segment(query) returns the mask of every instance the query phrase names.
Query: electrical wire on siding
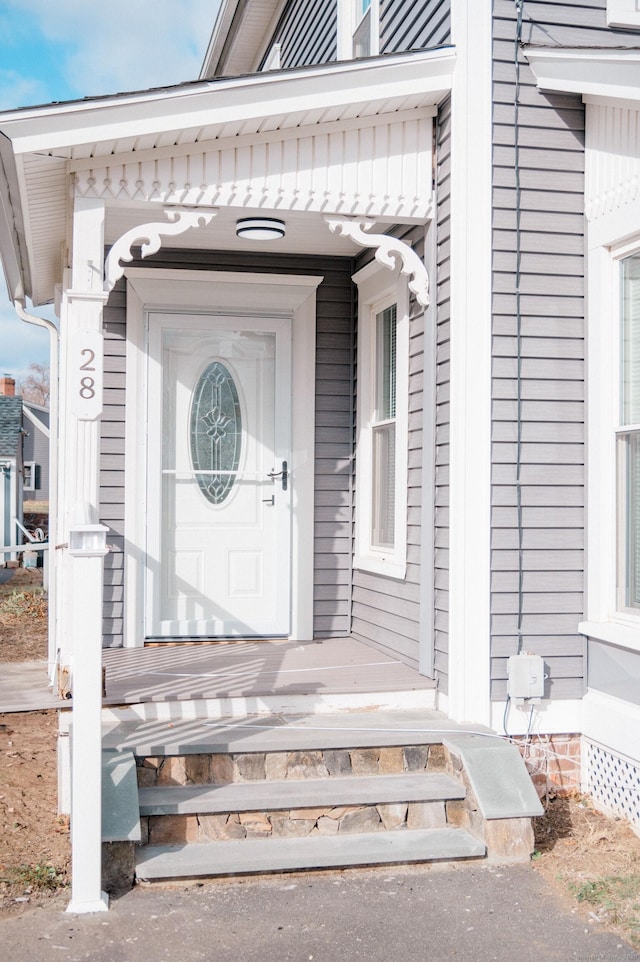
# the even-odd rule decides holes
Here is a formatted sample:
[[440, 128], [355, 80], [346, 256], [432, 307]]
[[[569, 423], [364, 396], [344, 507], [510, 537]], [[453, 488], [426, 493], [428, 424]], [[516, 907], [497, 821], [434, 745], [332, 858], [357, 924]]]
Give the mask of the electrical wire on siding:
[[518, 549], [518, 603], [517, 628], [518, 654], [522, 651], [523, 643], [522, 635], [524, 598], [523, 582], [524, 568], [522, 499], [521, 471], [522, 467], [522, 326], [521, 303], [521, 199], [520, 150], [520, 50], [522, 42], [522, 31], [524, 0], [515, 0], [516, 14], [516, 30], [514, 48], [515, 83], [514, 96], [514, 163], [515, 185], [515, 246], [516, 250], [515, 281], [516, 358], [516, 390], [517, 412], [516, 465], [515, 480], [517, 512]]
[[[515, 291], [516, 351], [516, 433], [515, 490], [516, 491], [518, 576], [517, 601], [517, 654], [523, 651], [524, 564], [522, 497], [521, 471], [522, 467], [522, 324], [521, 301], [521, 207], [520, 134], [520, 56], [524, 7], [524, 0], [515, 0], [516, 26], [514, 42], [514, 167], [515, 189]], [[511, 697], [507, 694], [504, 707], [503, 728], [507, 736], [507, 721]]]

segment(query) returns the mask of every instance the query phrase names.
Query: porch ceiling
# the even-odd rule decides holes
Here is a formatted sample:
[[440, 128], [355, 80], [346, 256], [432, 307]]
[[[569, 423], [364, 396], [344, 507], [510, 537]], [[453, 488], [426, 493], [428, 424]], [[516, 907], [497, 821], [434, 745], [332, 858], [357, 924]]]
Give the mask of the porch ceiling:
[[[321, 214], [290, 211], [273, 211], [261, 209], [247, 208], [240, 211], [235, 208], [221, 207], [217, 215], [207, 226], [173, 236], [167, 246], [177, 249], [248, 251], [276, 253], [293, 253], [351, 257], [362, 250], [352, 239], [330, 232]], [[156, 210], [150, 215], [148, 207], [142, 209], [119, 206], [107, 207], [105, 242], [109, 246], [128, 231], [149, 221], [152, 215], [158, 222], [163, 220], [161, 210]], [[286, 237], [271, 241], [254, 241], [238, 238], [235, 232], [235, 225], [238, 217], [274, 215], [286, 220]]]
[[[243, 212], [285, 213], [292, 228], [279, 250], [325, 251], [323, 237], [314, 227], [320, 212], [375, 216], [383, 211], [384, 197], [378, 197], [377, 209], [354, 209], [353, 196], [359, 194], [357, 185], [346, 183], [352, 199], [340, 209], [336, 201], [336, 176], [330, 188], [335, 197], [327, 203], [306, 184], [306, 197], [298, 205], [274, 183], [279, 164], [286, 172], [316, 169], [319, 138], [333, 135], [334, 144], [358, 130], [368, 131], [358, 150], [369, 151], [370, 166], [393, 156], [397, 165], [387, 174], [397, 182], [407, 147], [401, 136], [393, 146], [376, 140], [376, 130], [389, 129], [395, 121], [426, 120], [450, 89], [455, 56], [451, 47], [223, 80], [195, 82], [171, 88], [16, 111], [0, 115], [0, 132], [10, 139], [19, 196], [11, 199], [16, 216], [7, 215], [9, 233], [22, 219], [26, 244], [20, 245], [24, 289], [36, 305], [50, 301], [61, 278], [61, 251], [69, 246], [70, 178], [79, 193], [104, 196], [109, 208], [108, 239], [114, 238], [118, 229], [158, 218], [161, 203], [243, 208]], [[205, 232], [190, 232], [179, 242], [185, 246], [220, 247], [235, 249], [237, 242], [228, 227], [236, 215], [228, 212]], [[258, 199], [255, 186], [243, 195], [250, 171], [241, 164], [259, 165], [273, 142], [283, 144], [281, 156], [271, 161], [265, 195]], [[190, 159], [216, 156], [220, 162], [219, 176], [207, 179], [189, 169]], [[354, 147], [336, 153], [328, 152], [322, 163], [353, 178], [347, 160]], [[325, 250], [337, 254], [353, 252], [353, 243], [333, 237]], [[161, 189], [154, 194], [153, 164], [164, 164]], [[396, 203], [384, 220], [406, 221]], [[221, 164], [242, 155], [234, 170], [225, 172]], [[431, 170], [421, 163], [421, 178], [430, 188]], [[181, 168], [174, 193], [170, 188], [174, 164]], [[413, 222], [425, 219], [424, 204], [417, 204]], [[296, 213], [315, 211], [303, 227]], [[141, 214], [141, 200], [148, 204], [146, 215]], [[285, 193], [295, 191], [290, 182], [283, 189]], [[141, 174], [136, 182], [135, 171], [139, 163]]]

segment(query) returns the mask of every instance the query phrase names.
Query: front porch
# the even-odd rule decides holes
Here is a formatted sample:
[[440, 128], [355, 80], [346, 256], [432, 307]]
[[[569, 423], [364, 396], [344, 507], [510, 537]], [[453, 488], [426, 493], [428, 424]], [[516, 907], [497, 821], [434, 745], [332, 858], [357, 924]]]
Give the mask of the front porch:
[[[173, 714], [200, 713], [202, 709], [230, 715], [279, 710], [303, 710], [309, 714], [338, 710], [392, 708], [434, 708], [436, 691], [434, 682], [403, 662], [348, 637], [300, 642], [249, 640], [149, 645], [143, 648], [104, 650], [103, 655], [105, 678], [104, 706], [136, 705], [138, 715], [149, 717], [149, 704], [171, 704]], [[213, 702], [199, 710], [196, 702]]]

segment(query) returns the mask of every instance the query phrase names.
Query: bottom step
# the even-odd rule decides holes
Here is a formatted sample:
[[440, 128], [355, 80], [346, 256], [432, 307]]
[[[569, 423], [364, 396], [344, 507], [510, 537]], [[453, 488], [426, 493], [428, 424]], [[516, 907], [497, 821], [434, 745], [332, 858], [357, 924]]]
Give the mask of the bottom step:
[[484, 844], [462, 829], [444, 828], [437, 829], [397, 831], [335, 836], [317, 836], [302, 838], [260, 839], [179, 845], [146, 846], [137, 850], [136, 877], [141, 880], [209, 877], [240, 874], [399, 863], [437, 861], [484, 857], [486, 850]]

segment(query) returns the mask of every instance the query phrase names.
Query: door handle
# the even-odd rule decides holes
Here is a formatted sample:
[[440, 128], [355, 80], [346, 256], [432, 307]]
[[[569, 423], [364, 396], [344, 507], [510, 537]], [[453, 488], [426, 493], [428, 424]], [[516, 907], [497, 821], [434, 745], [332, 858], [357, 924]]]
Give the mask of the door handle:
[[286, 491], [288, 486], [288, 466], [287, 461], [282, 461], [282, 471], [276, 472], [274, 468], [267, 476], [273, 481], [277, 478], [281, 478], [282, 488], [283, 491]]

